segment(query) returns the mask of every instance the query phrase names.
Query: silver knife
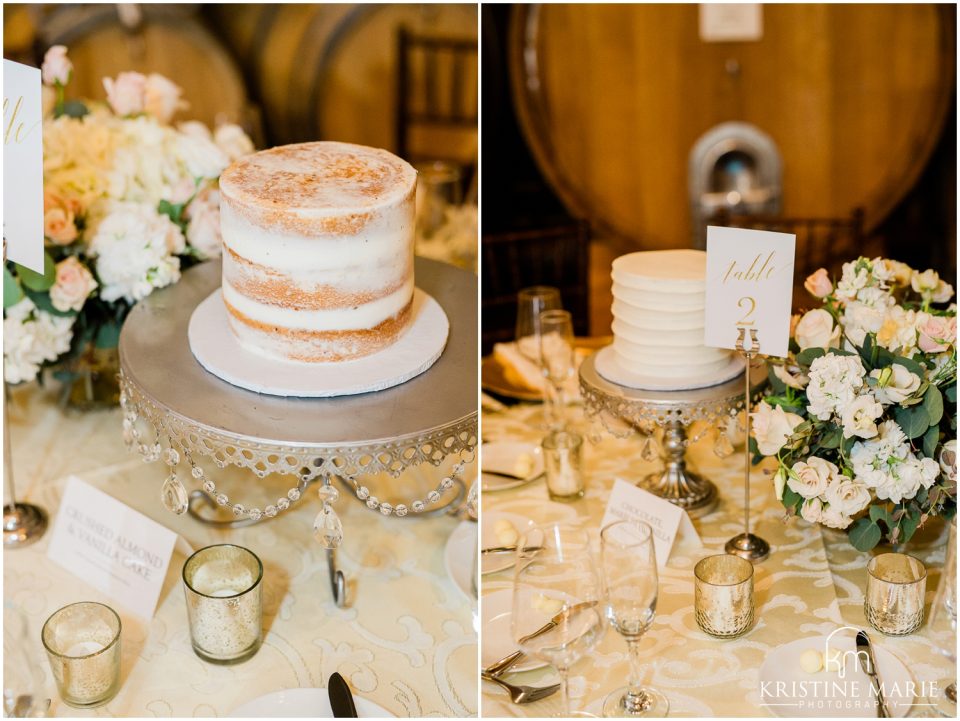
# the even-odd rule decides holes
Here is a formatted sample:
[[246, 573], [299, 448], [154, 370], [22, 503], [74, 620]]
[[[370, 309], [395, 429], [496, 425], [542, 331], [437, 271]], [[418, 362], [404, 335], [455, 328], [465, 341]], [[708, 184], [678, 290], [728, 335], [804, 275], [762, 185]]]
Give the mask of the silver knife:
[[358, 714], [353, 699], [352, 694], [346, 682], [339, 673], [335, 672], [330, 676], [328, 683], [328, 693], [334, 718], [357, 718]]
[[877, 699], [877, 718], [890, 718], [884, 699], [880, 680], [877, 671], [877, 667], [870, 640], [867, 634], [861, 630], [856, 635], [857, 658], [861, 667], [870, 679]]

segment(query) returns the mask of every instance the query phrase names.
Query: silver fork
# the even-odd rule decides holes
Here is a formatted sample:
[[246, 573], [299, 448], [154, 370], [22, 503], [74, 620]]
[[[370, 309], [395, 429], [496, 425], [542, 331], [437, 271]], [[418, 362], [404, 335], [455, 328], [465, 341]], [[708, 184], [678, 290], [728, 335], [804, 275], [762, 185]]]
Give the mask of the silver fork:
[[482, 678], [492, 682], [504, 688], [509, 694], [513, 703], [518, 704], [522, 704], [534, 702], [550, 696], [560, 688], [560, 684], [555, 684], [543, 687], [534, 687], [526, 685], [515, 686], [501, 679], [482, 672]]

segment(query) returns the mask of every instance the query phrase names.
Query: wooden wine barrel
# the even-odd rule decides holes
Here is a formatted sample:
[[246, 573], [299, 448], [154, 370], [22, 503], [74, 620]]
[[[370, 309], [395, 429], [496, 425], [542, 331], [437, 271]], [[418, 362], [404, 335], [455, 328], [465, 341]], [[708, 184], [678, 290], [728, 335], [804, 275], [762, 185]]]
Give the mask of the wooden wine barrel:
[[698, 33], [698, 5], [598, 5], [517, 6], [511, 19], [510, 67], [513, 95], [524, 134], [544, 175], [573, 214], [636, 247], [663, 248], [689, 245], [691, 234], [688, 194], [688, 158], [692, 146], [705, 131], [724, 121], [747, 121], [772, 136], [783, 158], [783, 214], [795, 217], [846, 217], [854, 207], [864, 207], [866, 228], [874, 228], [915, 183], [938, 139], [955, 85], [955, 7], [916, 4], [880, 5], [786, 4], [762, 5], [763, 38], [754, 42], [702, 42]]
[[[256, 88], [273, 141], [279, 143], [324, 139], [333, 139], [393, 149], [395, 143], [395, 114], [397, 31], [402, 26], [425, 34], [477, 38], [477, 6], [472, 4], [417, 5], [309, 4], [211, 5], [223, 35], [245, 67]], [[436, 137], [438, 158], [447, 155], [471, 162], [476, 156], [476, 133]]]
[[121, 22], [116, 5], [85, 5], [81, 6], [60, 6], [42, 18], [40, 28], [42, 45], [65, 44], [75, 69], [67, 96], [78, 98], [106, 99], [102, 79], [115, 76], [123, 71], [156, 72], [169, 78], [183, 89], [183, 96], [189, 103], [189, 108], [178, 113], [176, 119], [195, 119], [214, 126], [218, 121], [240, 122], [244, 120], [247, 102], [245, 86], [239, 69], [228, 52], [202, 24], [193, 6], [175, 5], [136, 5], [142, 15], [139, 19], [127, 17], [133, 26], [128, 28]]

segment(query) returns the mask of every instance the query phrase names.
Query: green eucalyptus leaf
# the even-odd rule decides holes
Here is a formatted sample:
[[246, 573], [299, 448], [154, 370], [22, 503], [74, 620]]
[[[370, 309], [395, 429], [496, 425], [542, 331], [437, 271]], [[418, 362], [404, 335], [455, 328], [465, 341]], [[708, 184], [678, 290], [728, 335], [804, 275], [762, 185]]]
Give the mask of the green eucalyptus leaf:
[[70, 100], [63, 103], [63, 104], [58, 115], [65, 115], [74, 118], [81, 118], [90, 113], [85, 104], [78, 100]]
[[870, 519], [875, 523], [883, 521], [889, 529], [893, 524], [891, 520], [889, 512], [885, 506], [877, 504], [879, 505], [871, 505], [869, 513]]
[[854, 523], [849, 532], [849, 538], [852, 545], [858, 550], [863, 552], [868, 551], [875, 547], [881, 539], [882, 533], [878, 525], [868, 518], [861, 518]]
[[952, 403], [956, 403], [957, 397], [957, 384], [951, 384], [946, 388], [945, 393], [946, 398]]
[[72, 317], [77, 315], [77, 311], [61, 311], [53, 306], [47, 291], [36, 291], [27, 289], [26, 294], [38, 309], [55, 316], [62, 317]]
[[21, 301], [24, 297], [23, 291], [16, 279], [5, 264], [3, 279], [3, 305], [4, 309], [12, 306]]
[[896, 408], [894, 414], [896, 421], [908, 438], [913, 439], [917, 438], [923, 435], [931, 425], [929, 416], [924, 405], [916, 405], [908, 407], [900, 407]]
[[827, 354], [823, 348], [806, 348], [796, 355], [798, 364], [805, 367], [809, 367], [814, 360]]
[[923, 437], [922, 446], [924, 455], [929, 458], [935, 458], [936, 448], [939, 442], [940, 431], [938, 425], [931, 425]]
[[100, 326], [96, 333], [95, 346], [101, 349], [108, 349], [117, 347], [119, 340], [121, 326], [119, 323], [107, 322]]
[[773, 370], [774, 366], [772, 364], [768, 364], [767, 370], [768, 380], [775, 394], [783, 394], [786, 390], [786, 384], [778, 377], [777, 377]]
[[906, 514], [902, 519], [900, 524], [901, 532], [898, 542], [904, 543], [910, 540], [920, 524], [920, 513], [913, 511]]
[[841, 428], [836, 426], [833, 426], [822, 435], [819, 441], [820, 447], [827, 449], [836, 449], [841, 445], [843, 438], [843, 432]]
[[28, 289], [36, 291], [46, 291], [54, 285], [56, 278], [56, 267], [52, 258], [48, 253], [44, 253], [44, 271], [42, 274], [18, 264], [17, 269], [17, 273], [23, 286]]
[[929, 417], [929, 422], [931, 426], [936, 426], [940, 421], [943, 415], [944, 407], [942, 394], [937, 386], [930, 384], [923, 397], [923, 407], [926, 411]]

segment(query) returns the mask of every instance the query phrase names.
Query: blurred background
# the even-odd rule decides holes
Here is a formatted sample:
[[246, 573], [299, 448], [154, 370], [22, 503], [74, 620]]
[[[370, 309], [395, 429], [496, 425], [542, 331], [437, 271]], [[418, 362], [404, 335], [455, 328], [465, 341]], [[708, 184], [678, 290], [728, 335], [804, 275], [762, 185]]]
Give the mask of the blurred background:
[[[75, 69], [68, 96], [104, 100], [103, 78], [125, 71], [158, 72], [181, 86], [190, 108], [177, 115], [178, 120], [199, 119], [212, 127], [221, 122], [237, 122], [251, 135], [258, 148], [312, 140], [337, 140], [385, 148], [416, 164], [421, 171], [421, 235], [417, 252], [475, 266], [476, 226], [475, 200], [477, 191], [478, 106], [477, 11], [476, 4], [4, 4], [4, 57], [37, 66], [50, 45], [66, 44]], [[447, 209], [467, 207], [450, 218]]]
[[[779, 230], [797, 234], [797, 280], [823, 265], [833, 270], [861, 254], [893, 257], [921, 269], [932, 267], [951, 283], [956, 277], [956, 7], [952, 5], [485, 5], [482, 9], [484, 206], [482, 227], [484, 351], [514, 335], [516, 290], [536, 283], [558, 287], [581, 335], [610, 333], [610, 264], [615, 257], [631, 251], [704, 246], [707, 223]], [[813, 307], [802, 287], [794, 290], [795, 307]]]

